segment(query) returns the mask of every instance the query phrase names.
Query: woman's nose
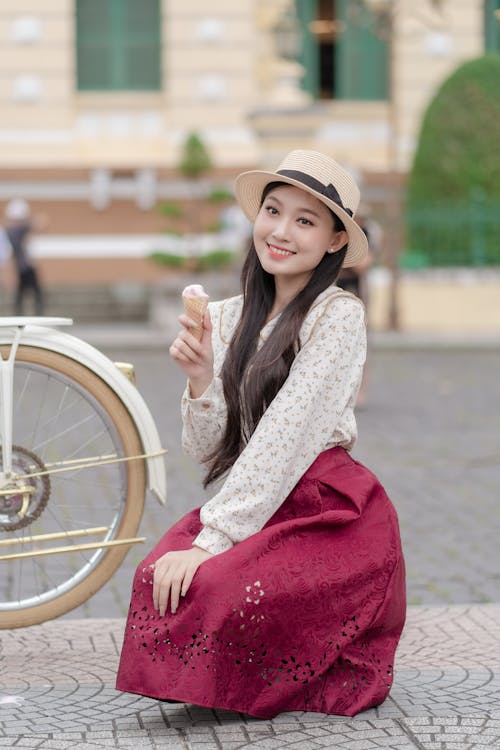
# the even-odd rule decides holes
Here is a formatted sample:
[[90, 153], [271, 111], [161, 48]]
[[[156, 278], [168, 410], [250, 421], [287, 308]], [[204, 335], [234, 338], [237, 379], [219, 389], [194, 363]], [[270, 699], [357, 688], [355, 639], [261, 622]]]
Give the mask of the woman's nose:
[[285, 217], [280, 217], [278, 221], [275, 225], [273, 229], [273, 236], [280, 239], [282, 241], [288, 241], [289, 236], [290, 232], [290, 227], [288, 219]]

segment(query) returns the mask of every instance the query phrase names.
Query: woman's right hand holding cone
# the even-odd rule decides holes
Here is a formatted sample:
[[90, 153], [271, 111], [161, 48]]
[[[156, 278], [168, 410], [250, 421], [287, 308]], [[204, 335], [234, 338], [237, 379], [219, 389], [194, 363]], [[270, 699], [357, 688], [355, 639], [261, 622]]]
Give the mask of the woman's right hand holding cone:
[[195, 325], [191, 319], [184, 314], [179, 316], [179, 321], [183, 327], [170, 347], [169, 351], [172, 358], [183, 371], [189, 379], [190, 392], [191, 398], [200, 398], [213, 380], [213, 352], [211, 340], [212, 334], [212, 324], [208, 310], [204, 315], [202, 337], [200, 341], [191, 333], [191, 328]]

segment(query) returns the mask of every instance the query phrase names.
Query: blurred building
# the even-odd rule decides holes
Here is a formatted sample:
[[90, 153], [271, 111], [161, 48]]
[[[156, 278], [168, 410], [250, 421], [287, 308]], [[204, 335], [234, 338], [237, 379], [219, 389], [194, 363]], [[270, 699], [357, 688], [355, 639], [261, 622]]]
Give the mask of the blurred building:
[[[171, 198], [181, 144], [187, 133], [196, 130], [210, 149], [220, 178], [231, 178], [240, 169], [277, 162], [290, 147], [323, 149], [375, 183], [389, 173], [404, 174], [411, 162], [422, 114], [438, 86], [460, 62], [499, 47], [499, 0], [267, 0], [51, 0], [2, 0], [0, 7], [0, 202], [18, 195], [49, 211], [55, 232], [68, 237], [82, 232], [104, 235], [160, 231], [160, 221], [149, 212], [159, 200]], [[68, 252], [77, 246], [66, 240], [60, 256]]]

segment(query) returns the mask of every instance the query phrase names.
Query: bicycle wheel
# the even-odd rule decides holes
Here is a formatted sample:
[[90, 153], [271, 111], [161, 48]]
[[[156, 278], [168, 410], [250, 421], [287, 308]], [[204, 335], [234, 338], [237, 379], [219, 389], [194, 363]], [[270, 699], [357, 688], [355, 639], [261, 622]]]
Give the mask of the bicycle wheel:
[[[36, 347], [19, 346], [14, 369], [13, 474], [24, 478], [13, 485], [12, 493], [5, 491], [0, 496], [0, 627], [13, 628], [42, 622], [73, 609], [85, 601], [106, 582], [121, 563], [131, 545], [99, 546], [103, 542], [117, 542], [134, 536], [140, 522], [144, 505], [146, 472], [144, 458], [121, 462], [114, 459], [143, 453], [140, 437], [133, 420], [117, 395], [100, 377], [79, 363], [63, 355]], [[81, 469], [81, 459], [93, 465]], [[1, 346], [2, 355], [6, 356], [9, 347]], [[102, 464], [105, 456], [110, 463]]]

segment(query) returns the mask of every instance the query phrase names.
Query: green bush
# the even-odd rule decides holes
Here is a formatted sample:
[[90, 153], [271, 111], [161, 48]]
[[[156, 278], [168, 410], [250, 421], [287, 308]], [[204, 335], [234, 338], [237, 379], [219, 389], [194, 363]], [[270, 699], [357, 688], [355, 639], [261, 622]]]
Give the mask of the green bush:
[[207, 197], [210, 202], [215, 203], [222, 203], [227, 201], [234, 200], [234, 196], [232, 192], [223, 186], [215, 186], [211, 191]]
[[180, 268], [184, 266], [186, 261], [186, 257], [184, 256], [169, 253], [158, 251], [150, 254], [149, 258], [156, 263], [162, 266], [173, 268]]
[[235, 257], [234, 253], [228, 249], [220, 248], [200, 256], [190, 257], [178, 255], [161, 251], [154, 252], [149, 255], [150, 260], [164, 267], [175, 269], [187, 269], [199, 271], [222, 269], [230, 266]]
[[184, 215], [184, 211], [180, 205], [176, 203], [161, 203], [159, 206], [159, 213], [164, 216], [170, 218], [180, 218]]
[[204, 143], [196, 132], [191, 132], [186, 138], [183, 144], [181, 159], [178, 168], [183, 175], [191, 179], [196, 179], [212, 168], [212, 161], [209, 153]]
[[461, 65], [443, 84], [432, 101], [423, 119], [418, 145], [409, 179], [407, 209], [409, 254], [415, 256], [426, 257], [432, 265], [451, 265], [500, 263], [500, 157], [499, 138], [500, 108], [500, 55], [487, 55]]
[[200, 270], [220, 269], [229, 266], [232, 262], [234, 258], [234, 254], [232, 251], [225, 249], [217, 249], [198, 258], [199, 266]]

